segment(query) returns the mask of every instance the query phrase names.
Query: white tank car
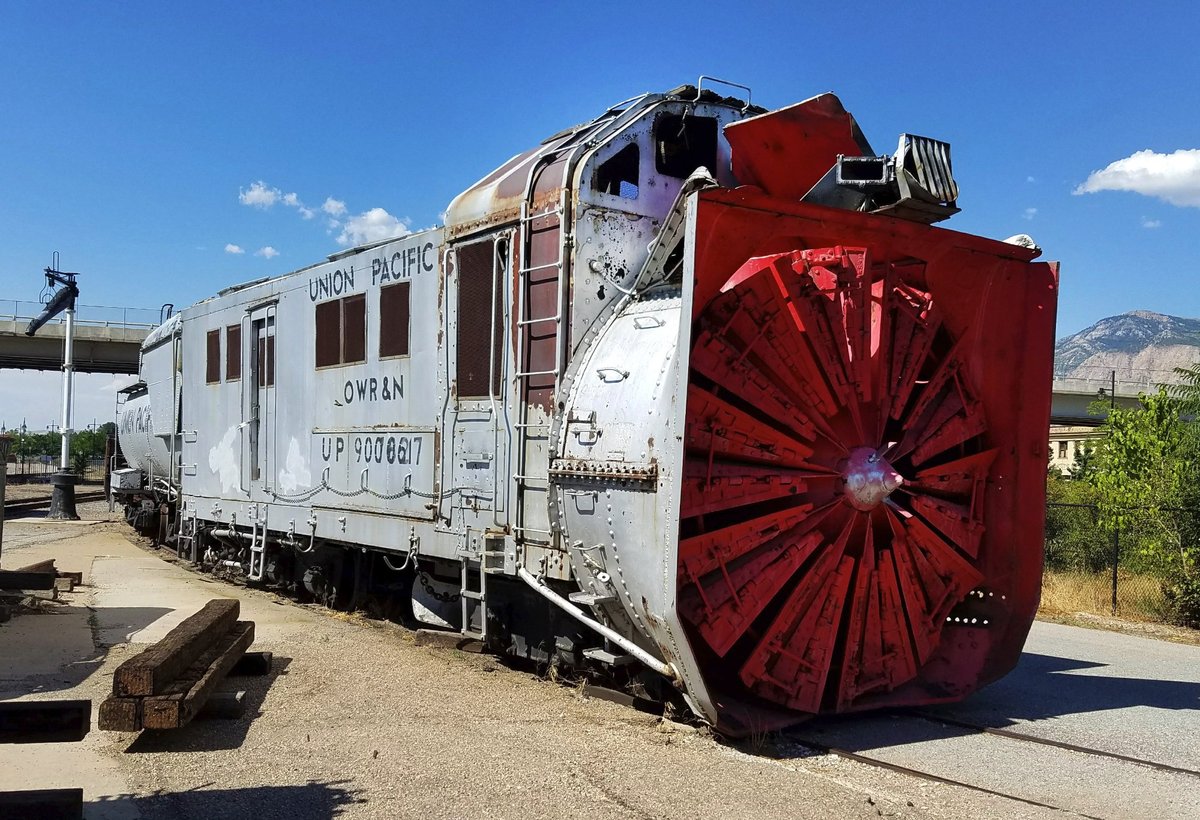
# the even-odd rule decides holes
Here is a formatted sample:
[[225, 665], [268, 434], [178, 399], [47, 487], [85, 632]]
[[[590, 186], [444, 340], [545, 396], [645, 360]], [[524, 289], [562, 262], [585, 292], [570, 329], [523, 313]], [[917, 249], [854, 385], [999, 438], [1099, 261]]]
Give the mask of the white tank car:
[[118, 406], [117, 423], [120, 450], [131, 469], [137, 470], [150, 487], [163, 491], [173, 492], [177, 476], [176, 465], [180, 448], [177, 434], [181, 380], [180, 375], [181, 362], [180, 339], [183, 316], [176, 314], [150, 333], [142, 345], [139, 372], [140, 380], [119, 393], [124, 399]]

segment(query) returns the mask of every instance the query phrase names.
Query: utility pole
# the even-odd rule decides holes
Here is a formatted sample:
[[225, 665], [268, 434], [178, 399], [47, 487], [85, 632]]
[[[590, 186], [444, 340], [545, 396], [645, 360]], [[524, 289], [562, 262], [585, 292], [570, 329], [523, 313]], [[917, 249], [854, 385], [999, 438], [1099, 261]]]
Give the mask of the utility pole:
[[[1116, 617], [1118, 605], [1118, 574], [1119, 552], [1119, 524], [1114, 524], [1112, 538], [1112, 588], [1111, 607], [1112, 615]], [[1114, 368], [1111, 373], [1110, 408], [1109, 421], [1115, 410], [1115, 398], [1116, 372]]]
[[52, 267], [47, 267], [44, 272], [48, 286], [60, 287], [51, 297], [42, 313], [31, 321], [26, 331], [26, 336], [33, 336], [48, 321], [60, 313], [65, 313], [65, 342], [64, 347], [60, 469], [52, 478], [53, 490], [48, 518], [75, 520], [79, 518], [76, 508], [74, 487], [78, 477], [70, 470], [70, 443], [72, 427], [73, 374], [74, 370], [73, 355], [75, 308], [79, 290], [74, 279], [80, 274], [58, 270], [58, 255], [56, 251]]

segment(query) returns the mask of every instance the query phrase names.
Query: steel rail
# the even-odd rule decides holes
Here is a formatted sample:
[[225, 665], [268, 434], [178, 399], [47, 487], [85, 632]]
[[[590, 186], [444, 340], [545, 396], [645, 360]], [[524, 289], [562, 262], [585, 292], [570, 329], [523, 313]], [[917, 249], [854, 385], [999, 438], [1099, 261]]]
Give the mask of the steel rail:
[[[4, 505], [5, 514], [38, 509], [49, 506], [51, 502], [51, 497], [6, 501]], [[104, 500], [107, 495], [101, 490], [84, 493], [76, 493], [76, 503], [98, 500]]]
[[1022, 733], [1014, 730], [978, 724], [956, 718], [921, 711], [895, 712], [896, 716], [913, 717], [932, 722], [938, 722], [946, 725], [973, 730], [977, 732], [1019, 741], [1023, 741], [1079, 753], [1093, 755], [1149, 767], [1156, 770], [1195, 777], [1200, 777], [1200, 771], [1116, 753]]
[[828, 754], [832, 754], [867, 765], [937, 783], [963, 788], [980, 793], [1011, 800], [1038, 807], [1066, 813], [1089, 820], [1105, 820], [1102, 818], [1051, 804], [944, 777], [920, 770], [871, 757], [805, 738], [795, 737], [798, 743]]

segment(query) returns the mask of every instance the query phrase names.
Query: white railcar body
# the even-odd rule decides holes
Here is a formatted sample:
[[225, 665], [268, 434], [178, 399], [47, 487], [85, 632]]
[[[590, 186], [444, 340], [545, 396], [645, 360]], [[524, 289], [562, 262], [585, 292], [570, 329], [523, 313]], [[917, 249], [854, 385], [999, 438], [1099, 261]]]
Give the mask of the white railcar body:
[[[688, 367], [700, 310], [720, 289], [698, 283], [697, 258], [719, 258], [721, 235], [711, 225], [770, 223], [761, 242], [722, 273], [735, 288], [734, 274], [747, 258], [805, 246], [808, 212], [791, 208], [810, 187], [820, 193], [844, 154], [871, 154], [853, 121], [831, 94], [781, 112], [773, 126], [798, 145], [829, 125], [798, 193], [763, 192], [762, 168], [786, 168], [786, 143], [749, 146], [740, 170], [725, 128], [764, 113], [744, 102], [689, 88], [637, 97], [512, 159], [451, 202], [444, 226], [345, 251], [309, 268], [230, 289], [185, 309], [146, 342], [142, 384], [132, 391], [119, 420], [122, 448], [137, 468], [169, 480], [176, 548], [196, 562], [300, 590], [334, 606], [372, 606], [395, 615], [382, 599], [400, 599], [405, 616], [479, 638], [496, 651], [583, 668], [599, 666], [641, 688], [677, 689], [696, 713], [737, 733], [749, 725], [719, 661], [679, 614], [681, 496], [687, 479], [702, 490], [743, 481], [728, 471], [707, 485], [686, 471], [711, 465], [721, 428], [705, 429], [706, 454], [684, 427], [690, 391], [707, 388]], [[742, 443], [750, 461], [780, 461], [767, 447]], [[784, 467], [768, 487], [795, 493]], [[771, 501], [780, 509], [798, 503], [785, 495]], [[953, 201], [920, 206], [953, 212]]]

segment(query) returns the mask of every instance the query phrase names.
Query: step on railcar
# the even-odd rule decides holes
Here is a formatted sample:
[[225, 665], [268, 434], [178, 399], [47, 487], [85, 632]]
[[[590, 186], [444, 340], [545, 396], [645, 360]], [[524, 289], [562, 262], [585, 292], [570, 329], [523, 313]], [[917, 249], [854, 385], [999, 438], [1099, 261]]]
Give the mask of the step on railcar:
[[145, 341], [140, 382], [127, 395], [118, 420], [134, 517], [166, 516], [170, 542], [195, 563], [303, 594], [331, 606], [358, 607], [479, 638], [490, 650], [615, 679], [648, 694], [677, 690], [698, 716], [735, 735], [820, 713], [959, 699], [1014, 666], [1038, 603], [1057, 272], [1026, 237], [1004, 243], [932, 226], [958, 210], [948, 144], [905, 133], [893, 154], [877, 155], [836, 97], [827, 93], [774, 112], [688, 85], [631, 99], [512, 158], [451, 202], [444, 226], [349, 250], [291, 274], [230, 288], [181, 312]]

